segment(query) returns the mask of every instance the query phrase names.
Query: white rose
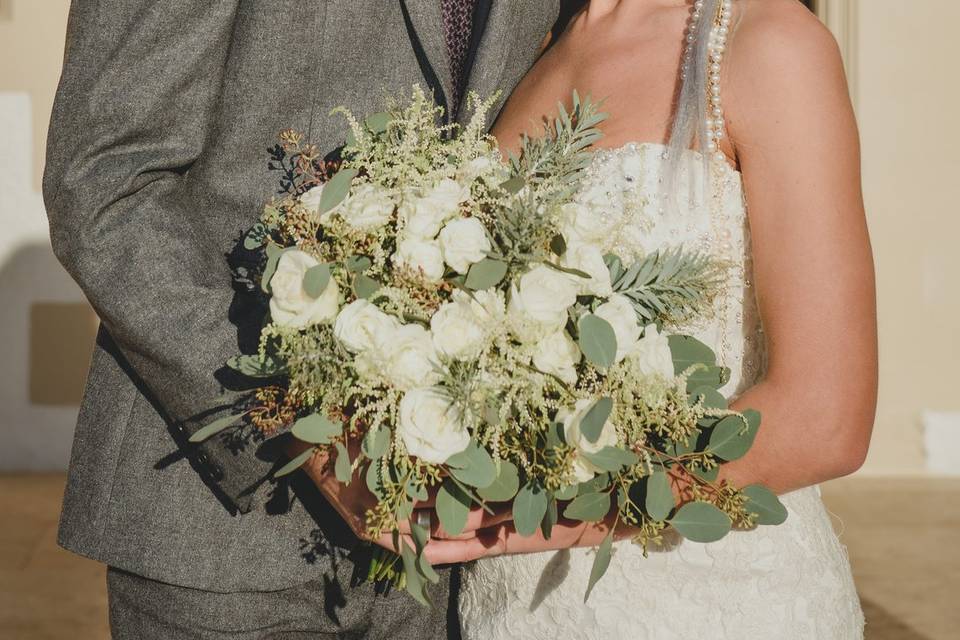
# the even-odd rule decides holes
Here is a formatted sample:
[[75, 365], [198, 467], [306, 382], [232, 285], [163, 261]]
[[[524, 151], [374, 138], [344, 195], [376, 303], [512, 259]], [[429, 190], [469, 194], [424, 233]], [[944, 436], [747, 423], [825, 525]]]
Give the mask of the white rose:
[[595, 245], [577, 243], [567, 247], [561, 262], [562, 266], [580, 271], [590, 275], [590, 279], [574, 276], [579, 287], [579, 294], [584, 295], [592, 295], [602, 297], [609, 297], [612, 293], [612, 287], [609, 270], [603, 259], [603, 252]]
[[398, 433], [408, 452], [426, 462], [436, 464], [442, 464], [453, 455], [464, 451], [470, 443], [470, 435], [462, 419], [461, 414], [449, 396], [441, 389], [435, 387], [408, 391], [401, 400], [399, 410], [400, 414], [397, 429]]
[[464, 360], [477, 357], [487, 342], [489, 333], [482, 318], [470, 300], [458, 299], [442, 305], [431, 318], [430, 325], [434, 345], [439, 353], [445, 357], [456, 360]]
[[447, 223], [439, 233], [439, 242], [445, 262], [458, 273], [466, 274], [471, 265], [484, 259], [492, 247], [484, 227], [478, 219], [472, 218], [457, 218]]
[[368, 231], [380, 228], [387, 224], [390, 220], [394, 210], [395, 204], [389, 192], [372, 184], [364, 183], [355, 188], [353, 192], [343, 205], [342, 216], [346, 223], [355, 228]]
[[638, 322], [636, 312], [630, 300], [621, 294], [615, 294], [608, 301], [597, 308], [594, 313], [609, 323], [614, 331], [617, 343], [617, 351], [615, 361], [619, 363], [634, 349], [640, 337], [642, 329]]
[[405, 224], [405, 229], [408, 235], [424, 239], [432, 239], [436, 237], [444, 223], [458, 213], [461, 204], [469, 198], [469, 187], [464, 186], [452, 179], [446, 178], [420, 197], [409, 194], [401, 205], [401, 215]]
[[545, 373], [552, 374], [569, 384], [574, 384], [577, 380], [576, 366], [582, 357], [577, 345], [565, 331], [561, 330], [538, 342], [533, 355], [533, 364], [539, 370]]
[[511, 290], [511, 297], [507, 312], [511, 330], [522, 342], [533, 342], [557, 331], [565, 324], [567, 317], [567, 309], [576, 302], [577, 285], [573, 277], [542, 265], [538, 265], [521, 277], [518, 286], [514, 284]]
[[667, 336], [659, 333], [656, 325], [651, 324], [646, 327], [643, 335], [630, 357], [638, 363], [641, 371], [646, 375], [659, 375], [668, 380], [675, 378], [675, 371], [672, 354]]
[[568, 245], [577, 243], [594, 244], [602, 246], [610, 243], [613, 234], [619, 221], [613, 216], [604, 216], [598, 215], [594, 208], [579, 202], [565, 203], [561, 208], [560, 231]]
[[359, 299], [347, 305], [339, 314], [334, 324], [334, 334], [337, 339], [345, 348], [354, 353], [360, 353], [370, 349], [382, 347], [400, 326], [399, 322], [396, 318], [385, 313], [373, 304], [363, 299]]
[[[581, 433], [580, 426], [583, 419], [596, 400], [586, 399], [577, 400], [574, 410], [562, 409], [557, 413], [557, 420], [563, 424], [565, 441], [579, 453], [596, 453], [608, 446], [619, 446], [619, 439], [615, 425], [609, 420], [605, 423], [596, 442], [592, 443]], [[603, 471], [594, 465], [582, 455], [576, 455], [573, 465], [574, 476], [577, 482], [586, 482]]]
[[384, 365], [384, 377], [396, 388], [406, 391], [412, 389], [428, 387], [437, 384], [441, 379], [439, 359], [429, 331], [419, 325], [411, 324], [402, 326], [395, 330], [383, 347], [382, 361]]
[[311, 297], [305, 290], [303, 284], [305, 274], [312, 268], [320, 264], [312, 255], [297, 249], [291, 249], [284, 252], [279, 258], [276, 269], [270, 281], [271, 292], [270, 307], [272, 320], [282, 326], [302, 328], [319, 323], [326, 323], [332, 321], [336, 315], [339, 305], [339, 289], [335, 279], [331, 277], [327, 286], [317, 298]]
[[398, 267], [405, 267], [421, 274], [423, 278], [430, 282], [437, 282], [441, 280], [445, 271], [444, 263], [439, 243], [433, 240], [427, 240], [416, 237], [408, 236], [400, 240], [394, 258], [394, 264]]

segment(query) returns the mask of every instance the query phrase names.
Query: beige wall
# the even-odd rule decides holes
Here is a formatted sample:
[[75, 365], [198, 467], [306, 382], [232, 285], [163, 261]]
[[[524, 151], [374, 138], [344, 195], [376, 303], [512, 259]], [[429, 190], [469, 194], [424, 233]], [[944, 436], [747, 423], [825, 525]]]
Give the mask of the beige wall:
[[[820, 8], [846, 47], [862, 131], [864, 150], [864, 185], [878, 268], [881, 352], [881, 393], [874, 445], [864, 473], [911, 473], [924, 469], [921, 415], [925, 409], [960, 414], [960, 395], [958, 391], [960, 289], [955, 281], [960, 272], [958, 191], [960, 132], [954, 116], [960, 103], [960, 85], [954, 65], [960, 57], [960, 42], [952, 26], [960, 23], [960, 4], [949, 0], [820, 0]], [[19, 92], [31, 101], [29, 172], [25, 179], [23, 205], [0, 199], [6, 236], [0, 239], [0, 266], [26, 246], [50, 271], [45, 288], [60, 293], [35, 300], [8, 324], [20, 333], [4, 337], [29, 345], [28, 333], [47, 330], [49, 323], [19, 318], [42, 318], [50, 304], [78, 303], [77, 293], [58, 275], [47, 251], [42, 209], [24, 219], [24, 209], [37, 209], [43, 145], [62, 53], [68, 0], [0, 0], [0, 92]], [[37, 367], [47, 367], [60, 350], [27, 354], [5, 374], [3, 400], [8, 405], [30, 391], [28, 381], [33, 380], [35, 399], [43, 405], [45, 394], [36, 395]], [[38, 417], [32, 405], [14, 416], [0, 415], [1, 420], [53, 420], [54, 461], [64, 459], [69, 436], [70, 411]], [[0, 146], [0, 175], [21, 167], [24, 156], [20, 145]], [[0, 451], [8, 444], [10, 424], [0, 424]], [[77, 367], [73, 367], [68, 388], [75, 389]], [[37, 438], [48, 438], [47, 431], [32, 429]], [[48, 441], [20, 446], [50, 446]], [[33, 335], [34, 344], [48, 342]]]
[[39, 189], [42, 172], [43, 155], [42, 150], [45, 143], [47, 125], [62, 61], [64, 37], [69, 0], [0, 0], [0, 91], [22, 91], [29, 95], [33, 104], [33, 147], [32, 178], [35, 188]]
[[875, 439], [865, 472], [908, 473], [924, 469], [922, 415], [924, 411], [948, 412], [941, 428], [955, 431], [944, 438], [957, 444], [960, 415], [957, 367], [960, 363], [960, 286], [956, 283], [960, 272], [958, 187], [960, 131], [954, 126], [960, 98], [956, 61], [960, 59], [960, 45], [954, 29], [960, 21], [960, 4], [949, 0], [827, 0], [822, 3], [847, 48], [863, 143], [864, 188], [877, 265], [881, 361], [881, 383]]

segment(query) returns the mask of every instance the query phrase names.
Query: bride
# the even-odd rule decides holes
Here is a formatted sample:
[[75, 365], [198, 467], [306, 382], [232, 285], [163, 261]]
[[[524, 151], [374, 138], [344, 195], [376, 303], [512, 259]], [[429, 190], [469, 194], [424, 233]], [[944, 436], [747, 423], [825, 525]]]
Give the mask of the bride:
[[556, 526], [551, 539], [518, 537], [508, 522], [482, 530], [474, 537], [433, 541], [427, 550], [433, 563], [481, 560], [465, 568], [460, 599], [461, 626], [466, 640], [548, 639], [659, 640], [703, 638], [843, 640], [862, 637], [863, 620], [845, 552], [834, 534], [816, 484], [856, 471], [865, 457], [874, 413], [877, 367], [873, 270], [860, 187], [858, 137], [837, 47], [826, 30], [796, 0], [591, 0], [523, 80], [502, 113], [494, 132], [505, 148], [515, 147], [521, 132], [536, 133], [539, 119], [553, 115], [556, 103], [575, 90], [603, 99], [610, 116], [582, 198], [601, 205], [630, 191], [643, 198], [655, 237], [721, 254], [735, 264], [735, 273], [712, 323], [684, 329], [720, 347], [718, 356], [733, 372], [726, 391], [740, 398], [734, 407], [760, 409], [765, 424], [748, 456], [723, 467], [722, 478], [741, 486], [759, 482], [777, 490], [790, 513], [785, 525], [737, 532], [712, 545], [670, 540], [647, 555], [621, 530], [610, 568], [585, 604], [583, 598], [592, 564], [592, 550], [607, 533], [603, 525]]

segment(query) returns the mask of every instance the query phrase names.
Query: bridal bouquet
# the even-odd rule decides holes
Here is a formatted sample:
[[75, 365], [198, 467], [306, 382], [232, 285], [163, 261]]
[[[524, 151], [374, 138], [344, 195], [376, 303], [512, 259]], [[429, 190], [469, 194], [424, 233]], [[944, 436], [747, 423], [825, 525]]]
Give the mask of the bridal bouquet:
[[[639, 249], [646, 228], [641, 218], [624, 211], [595, 220], [579, 192], [604, 115], [579, 96], [538, 138], [524, 138], [521, 151], [504, 163], [484, 126], [492, 102], [471, 98], [473, 118], [463, 127], [437, 125], [441, 110], [416, 89], [411, 99], [361, 121], [342, 109], [351, 131], [338, 164], [325, 163], [295, 132], [284, 132], [276, 159], [285, 171], [287, 196], [270, 204], [244, 241], [248, 250], [261, 252], [259, 282], [269, 299], [270, 321], [262, 330], [259, 354], [232, 358], [230, 366], [248, 376], [282, 381], [260, 387], [248, 411], [210, 425], [193, 437], [201, 441], [245, 419], [269, 436], [283, 428], [312, 447], [277, 472], [286, 475], [321, 453], [340, 482], [365, 482], [378, 501], [365, 520], [371, 539], [392, 531], [433, 491], [440, 525], [450, 535], [462, 531], [471, 507], [510, 502], [517, 533], [548, 536], [559, 519], [592, 522], [613, 518], [614, 526], [597, 552], [590, 589], [609, 564], [615, 527], [630, 526], [639, 544], [657, 544], [668, 525], [691, 541], [714, 542], [733, 528], [781, 523], [787, 513], [772, 493], [759, 485], [740, 489], [716, 480], [720, 464], [745, 455], [760, 426], [757, 412], [732, 412], [718, 390], [729, 376], [706, 344], [670, 331], [707, 315], [724, 282], [724, 264], [708, 255], [670, 247], [651, 253]], [[413, 522], [413, 547], [395, 534], [396, 554], [372, 564], [371, 579], [395, 575], [414, 597], [425, 602], [425, 583], [439, 579], [423, 555], [430, 532]]]

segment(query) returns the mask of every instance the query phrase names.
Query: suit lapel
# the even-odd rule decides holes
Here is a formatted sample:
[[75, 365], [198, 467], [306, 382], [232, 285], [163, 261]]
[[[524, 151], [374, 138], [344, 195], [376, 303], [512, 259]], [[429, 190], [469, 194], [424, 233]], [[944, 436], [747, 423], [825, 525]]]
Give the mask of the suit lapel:
[[436, 100], [446, 108], [451, 95], [453, 95], [450, 76], [447, 50], [443, 35], [441, 0], [400, 0], [407, 28], [425, 79], [435, 94]]

